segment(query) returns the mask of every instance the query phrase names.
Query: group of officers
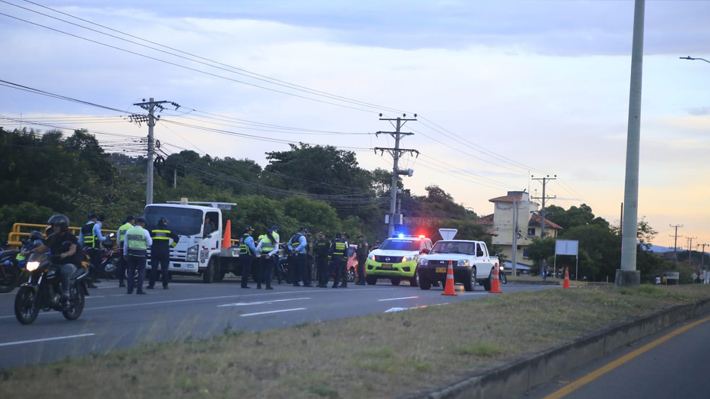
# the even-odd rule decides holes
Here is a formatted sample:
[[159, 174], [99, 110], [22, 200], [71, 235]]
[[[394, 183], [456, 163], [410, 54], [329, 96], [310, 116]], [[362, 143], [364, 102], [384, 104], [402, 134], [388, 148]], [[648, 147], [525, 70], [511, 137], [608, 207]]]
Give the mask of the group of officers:
[[[349, 243], [342, 233], [336, 233], [332, 241], [327, 240], [323, 232], [317, 233], [317, 239], [313, 243], [309, 230], [305, 227], [301, 227], [283, 246], [288, 258], [289, 271], [291, 283], [295, 286], [312, 287], [311, 274], [313, 263], [315, 263], [317, 282], [316, 287], [326, 288], [331, 275], [335, 275], [332, 288], [347, 288], [348, 278], [347, 264]], [[241, 287], [246, 289], [250, 288], [248, 284], [250, 276], [254, 275], [258, 290], [264, 285], [267, 290], [271, 290], [272, 273], [276, 273], [279, 284], [285, 278], [279, 265], [279, 249], [281, 245], [278, 226], [273, 226], [267, 230], [266, 234], [259, 236], [256, 243], [252, 235], [254, 230], [251, 226], [246, 226], [239, 240], [239, 259], [241, 267]], [[359, 243], [356, 251], [358, 280], [355, 285], [365, 285], [364, 267], [369, 251], [369, 247], [363, 236], [358, 236]]]

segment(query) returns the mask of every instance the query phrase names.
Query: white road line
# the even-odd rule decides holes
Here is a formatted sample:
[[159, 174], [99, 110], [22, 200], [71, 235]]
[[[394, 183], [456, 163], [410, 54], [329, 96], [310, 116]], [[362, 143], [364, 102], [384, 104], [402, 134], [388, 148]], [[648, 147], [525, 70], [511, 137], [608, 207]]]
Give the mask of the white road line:
[[107, 296], [93, 296], [89, 295], [91, 296], [85, 296], [86, 299], [97, 298], [103, 298]]
[[420, 297], [418, 296], [412, 296], [408, 297], [392, 298], [390, 298], [377, 300], [380, 301], [391, 301], [409, 299], [417, 299]]
[[287, 309], [270, 311], [269, 311], [253, 313], [249, 313], [240, 315], [242, 317], [256, 316], [261, 315], [278, 313], [296, 311], [302, 310], [306, 310], [306, 308], [295, 308], [291, 309]]
[[67, 336], [39, 339], [23, 341], [10, 342], [6, 343], [0, 343], [0, 347], [26, 344], [43, 342], [50, 341], [79, 338], [89, 336], [96, 335], [93, 333], [86, 333], [88, 334], [83, 334]]
[[266, 304], [270, 304], [279, 302], [283, 302], [301, 300], [305, 300], [312, 299], [309, 297], [302, 298], [297, 298], [283, 299], [263, 301], [253, 302], [241, 302], [229, 304], [219, 305], [216, 307], [227, 307], [242, 306], [246, 306]]

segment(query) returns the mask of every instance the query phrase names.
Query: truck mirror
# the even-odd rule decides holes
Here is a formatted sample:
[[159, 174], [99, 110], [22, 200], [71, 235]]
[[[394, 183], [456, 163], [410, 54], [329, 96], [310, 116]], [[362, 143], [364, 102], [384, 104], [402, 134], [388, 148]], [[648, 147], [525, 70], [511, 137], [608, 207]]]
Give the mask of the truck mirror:
[[430, 252], [431, 251], [427, 248], [423, 248], [420, 252], [422, 254], [429, 254]]

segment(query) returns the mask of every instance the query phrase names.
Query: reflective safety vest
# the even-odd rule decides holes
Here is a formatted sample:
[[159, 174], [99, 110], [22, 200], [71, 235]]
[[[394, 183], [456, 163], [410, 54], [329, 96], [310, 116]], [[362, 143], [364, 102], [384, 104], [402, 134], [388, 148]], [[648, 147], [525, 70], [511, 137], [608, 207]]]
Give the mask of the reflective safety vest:
[[[303, 234], [297, 233], [291, 238], [290, 243], [290, 244], [294, 251], [300, 244], [300, 238]], [[297, 253], [302, 254], [306, 253], [306, 247], [305, 247], [300, 250], [302, 251]]]
[[127, 231], [126, 236], [128, 247], [128, 254], [134, 256], [140, 256], [145, 257], [147, 254], [147, 241], [145, 235], [146, 230], [140, 226], [135, 226]]
[[[261, 243], [261, 247], [262, 253], [266, 253], [270, 252], [275, 249], [275, 244], [271, 242], [267, 234], [262, 238]], [[276, 239], [276, 236], [273, 237]]]
[[[240, 255], [244, 254], [248, 255], [252, 255], [251, 250], [246, 244], [246, 240], [251, 236], [245, 232], [241, 237], [240, 240], [240, 247], [239, 245], [240, 251]], [[262, 243], [262, 249], [264, 248]]]
[[81, 232], [83, 237], [83, 244], [82, 242], [84, 248], [90, 248], [97, 249], [99, 248], [98, 237], [95, 236], [94, 233], [95, 222], [89, 221], [81, 228]]
[[123, 239], [124, 241], [126, 231], [127, 231], [133, 227], [133, 225], [127, 222], [128, 223], [126, 223], [119, 227], [118, 232], [118, 240], [117, 238], [118, 247], [121, 248], [123, 247]]
[[346, 248], [345, 244], [346, 243], [337, 239], [333, 242], [334, 247], [333, 256], [338, 257], [344, 257]]

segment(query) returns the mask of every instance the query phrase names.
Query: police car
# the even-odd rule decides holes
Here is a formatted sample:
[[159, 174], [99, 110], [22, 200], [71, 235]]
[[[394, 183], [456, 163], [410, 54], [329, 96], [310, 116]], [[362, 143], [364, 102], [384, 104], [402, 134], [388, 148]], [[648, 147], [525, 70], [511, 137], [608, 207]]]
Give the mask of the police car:
[[366, 281], [368, 285], [375, 285], [380, 278], [386, 278], [391, 280], [392, 285], [399, 285], [402, 280], [409, 280], [411, 286], [415, 287], [419, 285], [419, 276], [417, 270], [417, 265], [419, 257], [421, 253], [430, 251], [432, 247], [432, 240], [424, 236], [409, 236], [399, 235], [387, 239], [382, 243], [378, 249], [372, 251], [369, 255], [366, 264]]

